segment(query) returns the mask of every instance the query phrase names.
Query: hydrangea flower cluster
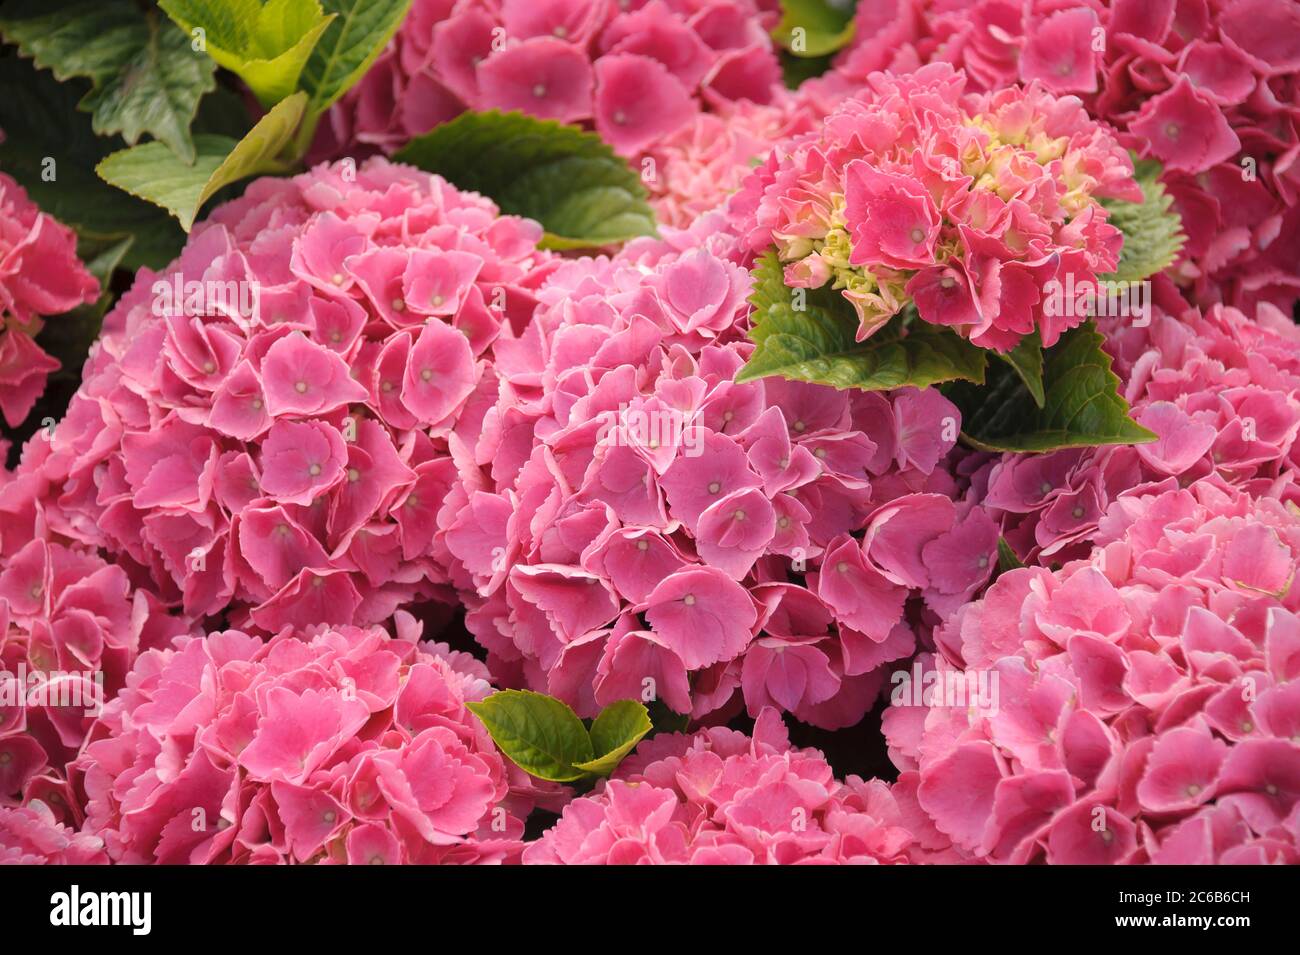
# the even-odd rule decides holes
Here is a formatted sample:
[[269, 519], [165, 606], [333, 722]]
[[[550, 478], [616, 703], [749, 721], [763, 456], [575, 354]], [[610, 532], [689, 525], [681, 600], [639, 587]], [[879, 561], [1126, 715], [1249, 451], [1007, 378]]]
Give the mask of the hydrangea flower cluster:
[[47, 805], [39, 800], [34, 800], [27, 805], [16, 808], [0, 808], [0, 865], [31, 865], [54, 864], [79, 865], [105, 865], [109, 862], [102, 840], [92, 835], [80, 833], [58, 821]]
[[754, 253], [775, 245], [791, 288], [819, 288], [830, 283], [852, 303], [860, 319], [859, 341], [868, 337], [911, 301], [926, 322], [950, 326], [979, 346], [1006, 352], [1035, 330], [1048, 347], [1083, 317], [1045, 308], [1047, 284], [1070, 277], [1082, 287], [1117, 267], [1121, 236], [1096, 200], [1102, 197], [1142, 200], [1128, 156], [1105, 127], [1092, 120], [1076, 97], [1055, 97], [1038, 84], [963, 97], [966, 77], [946, 64], [935, 64], [905, 75], [872, 74], [868, 91], [845, 101], [828, 117], [821, 132], [800, 137], [776, 150], [747, 181], [730, 206]]
[[1253, 318], [1232, 307], [1183, 308], [1176, 316], [1156, 307], [1148, 324], [1113, 318], [1102, 323], [1135, 418], [1159, 437], [1157, 442], [1133, 446], [1063, 451], [1037, 456], [1006, 455], [982, 466], [972, 479], [973, 497], [997, 516], [1008, 542], [1024, 557], [1045, 561], [1086, 555], [1088, 542], [1111, 503], [1131, 488], [1173, 477], [1185, 484], [1210, 474], [1261, 495], [1279, 486], [1294, 494], [1283, 479], [1300, 465], [1296, 444], [1300, 431], [1300, 328], [1268, 303], [1260, 303]]
[[1209, 3], [1168, 0], [1101, 0], [1067, 5], [1051, 1], [959, 0], [943, 3], [897, 0], [858, 5], [853, 45], [838, 58], [836, 71], [811, 83], [823, 103], [851, 94], [877, 69], [910, 70], [929, 62], [948, 62], [965, 69], [973, 89], [995, 91], [1015, 83], [1039, 83], [1051, 93], [1083, 96], [1091, 114], [1120, 130], [1122, 144], [1164, 164], [1164, 179], [1189, 236], [1177, 272], [1202, 305], [1220, 301], [1252, 310], [1261, 299], [1288, 311], [1300, 294], [1300, 274], [1295, 253], [1300, 234], [1300, 170], [1295, 161], [1300, 142], [1296, 119], [1300, 114], [1300, 8], [1288, 0], [1235, 0]]
[[793, 748], [777, 713], [765, 708], [756, 721], [753, 737], [720, 727], [694, 734], [660, 735], [648, 743], [593, 795], [573, 800], [564, 808], [560, 821], [524, 851], [525, 863], [579, 865], [679, 864], [886, 864], [906, 862], [913, 838], [887, 784], [852, 777], [839, 783], [819, 751]]
[[447, 548], [463, 568], [467, 625], [491, 654], [494, 675], [507, 685], [522, 685], [560, 697], [586, 717], [614, 700], [652, 696], [679, 713], [725, 715], [743, 700], [751, 715], [772, 704], [816, 725], [833, 728], [855, 724], [875, 701], [884, 663], [911, 654], [916, 642], [904, 611], [914, 595], [935, 611], [957, 606], [987, 581], [994, 562], [996, 526], [980, 509], [955, 506], [952, 479], [941, 464], [961, 428], [958, 410], [934, 389], [858, 394], [777, 379], [741, 384], [732, 381], [752, 346], [741, 341], [750, 277], [725, 255], [719, 215], [704, 218], [694, 231], [631, 243], [619, 256], [578, 259], [556, 269], [538, 291], [539, 309], [521, 337], [496, 342], [496, 370], [503, 387], [476, 446], [456, 449], [462, 477], [439, 516]]
[[141, 647], [160, 645], [180, 632], [180, 621], [169, 616], [147, 589], [133, 592], [125, 571], [90, 554], [36, 537], [5, 562], [0, 575], [0, 807], [39, 800], [64, 823], [80, 824], [82, 811], [65, 777], [66, 764], [78, 754], [91, 725], [107, 700], [117, 695]]
[[287, 625], [381, 622], [399, 605], [437, 596], [447, 581], [430, 552], [435, 515], [457, 472], [447, 442], [496, 396], [488, 353], [503, 324], [525, 321], [534, 304], [531, 290], [550, 265], [534, 246], [542, 231], [534, 221], [499, 216], [490, 201], [457, 191], [441, 179], [376, 157], [358, 168], [345, 161], [284, 180], [262, 178], [196, 229], [183, 254], [164, 274], [143, 272], [108, 317], [76, 398], [50, 439], [30, 443], [5, 502], [14, 522], [106, 553], [138, 585], [195, 618], [222, 612], [228, 625], [272, 634]]
[[503, 760], [483, 727], [464, 705], [491, 692], [481, 663], [438, 644], [419, 644], [420, 624], [399, 613], [394, 638], [377, 628], [318, 628], [302, 633], [287, 629], [269, 641], [233, 630], [180, 642], [177, 648], [142, 653], [123, 691], [108, 705], [74, 768], [88, 797], [86, 831], [101, 836], [113, 861], [121, 863], [482, 863], [515, 859], [522, 847], [523, 817], [532, 807], [534, 784]]
[[519, 110], [540, 118], [592, 126], [622, 155], [633, 156], [689, 124], [699, 112], [743, 100], [767, 104], [781, 88], [781, 71], [768, 31], [776, 23], [776, 4], [765, 0], [461, 0], [417, 0], [395, 38], [361, 82], [331, 110], [322, 148], [336, 156], [362, 145], [388, 152], [466, 110]]
[[61, 314], [96, 299], [100, 287], [77, 256], [74, 232], [34, 205], [23, 188], [8, 175], [0, 172], [0, 410], [9, 426], [19, 426], [43, 392], [48, 375], [61, 365], [33, 340], [42, 327], [42, 317]]
[[934, 823], [921, 840], [926, 849], [960, 858], [1019, 863], [1296, 863], [1300, 830], [1300, 594], [1293, 586], [1300, 549], [1300, 517], [1274, 496], [1255, 498], [1210, 476], [1182, 489], [1173, 481], [1122, 495], [1102, 520], [1099, 547], [1089, 560], [1074, 561], [1055, 572], [1036, 567], [1014, 570], [1000, 577], [982, 599], [960, 609], [937, 634], [939, 678], [988, 671], [999, 679], [997, 707], [890, 707], [883, 727], [900, 770], [899, 799], [913, 800]]
[[656, 142], [646, 154], [653, 162], [654, 176], [644, 176], [659, 221], [684, 230], [705, 213], [723, 206], [732, 193], [737, 191], [756, 163], [766, 158], [777, 143], [820, 127], [821, 116], [802, 99], [784, 93], [775, 95], [772, 102], [763, 106], [744, 100], [696, 115], [688, 125]]

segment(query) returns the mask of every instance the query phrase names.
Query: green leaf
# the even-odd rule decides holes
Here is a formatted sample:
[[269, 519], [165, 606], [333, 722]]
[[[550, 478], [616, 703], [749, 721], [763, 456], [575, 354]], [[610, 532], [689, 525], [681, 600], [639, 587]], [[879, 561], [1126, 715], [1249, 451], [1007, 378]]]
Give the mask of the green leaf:
[[395, 155], [395, 159], [441, 175], [460, 188], [476, 191], [493, 199], [504, 213], [528, 217], [541, 223], [547, 233], [543, 245], [554, 250], [610, 245], [655, 232], [654, 217], [638, 174], [595, 134], [549, 120], [541, 120], [519, 113], [466, 113], [413, 140]]
[[300, 86], [310, 94], [308, 113], [314, 117], [322, 113], [356, 83], [379, 55], [397, 30], [409, 9], [412, 0], [322, 0], [323, 13], [334, 16], [312, 50], [301, 76]]
[[1117, 272], [1100, 278], [1112, 281], [1141, 281], [1163, 270], [1174, 262], [1185, 240], [1179, 215], [1171, 209], [1173, 198], [1166, 194], [1159, 180], [1161, 165], [1153, 160], [1134, 162], [1136, 177], [1145, 198], [1140, 204], [1106, 199], [1101, 201], [1109, 213], [1108, 221], [1123, 233], [1124, 239]]
[[312, 51], [336, 15], [324, 13], [318, 0], [159, 0], [159, 5], [187, 34], [202, 29], [207, 53], [220, 65], [240, 76], [264, 106], [270, 107], [293, 92]]
[[225, 185], [262, 173], [284, 171], [284, 164], [275, 158], [291, 140], [304, 111], [306, 94], [297, 93], [279, 103], [261, 119], [245, 137], [238, 142], [223, 136], [201, 134], [196, 137], [198, 157], [192, 166], [181, 163], [158, 143], [148, 143], [111, 154], [95, 169], [105, 181], [164, 208], [174, 215], [188, 233], [204, 202]]
[[177, 256], [185, 237], [175, 220], [158, 208], [106, 184], [94, 174], [94, 167], [109, 150], [123, 146], [121, 138], [98, 138], [92, 130], [90, 117], [75, 110], [76, 102], [89, 85], [81, 80], [59, 83], [49, 72], [36, 69], [32, 61], [0, 56], [0, 128], [6, 132], [0, 144], [0, 168], [16, 179], [43, 210], [74, 229], [83, 243], [99, 251], [127, 238], [132, 240], [120, 263], [124, 269], [161, 268]]
[[962, 410], [964, 442], [985, 451], [1043, 452], [1066, 448], [1143, 443], [1155, 440], [1156, 435], [1131, 420], [1127, 404], [1118, 392], [1119, 380], [1111, 370], [1111, 358], [1101, 349], [1103, 339], [1090, 320], [1064, 333], [1056, 345], [1044, 352], [1045, 403], [1039, 408], [1016, 371], [1008, 365], [992, 367], [987, 388], [977, 389], [959, 383], [945, 388], [945, 394]]
[[817, 58], [837, 51], [850, 43], [854, 35], [855, 24], [851, 10], [838, 9], [826, 0], [781, 0], [782, 18], [772, 32], [772, 36], [780, 47], [795, 56], [805, 58]]
[[1004, 573], [1011, 570], [1021, 568], [1025, 566], [1016, 553], [1005, 539], [999, 535], [997, 547], [998, 551], [998, 573]]
[[735, 380], [744, 381], [775, 375], [842, 388], [887, 390], [909, 385], [920, 387], [956, 379], [983, 382], [986, 362], [985, 352], [948, 329], [922, 322], [909, 322], [907, 314], [899, 315], [863, 342], [854, 341], [859, 319], [841, 293], [827, 286], [806, 292], [803, 311], [796, 309], [794, 292], [783, 284], [783, 272], [774, 249], [761, 256], [753, 270], [754, 288], [750, 300], [754, 307], [750, 336], [757, 347]]
[[1045, 396], [1043, 382], [1043, 352], [1040, 333], [1036, 330], [1024, 337], [1018, 345], [1008, 353], [997, 355], [1014, 369], [1038, 406], [1043, 407], [1045, 403]]
[[582, 722], [566, 704], [549, 696], [528, 691], [503, 690], [480, 702], [471, 702], [466, 705], [483, 723], [503, 754], [522, 769], [536, 777], [557, 782], [572, 782], [587, 774], [576, 765], [591, 761], [594, 755], [591, 740]]
[[189, 128], [201, 97], [215, 86], [213, 61], [192, 49], [190, 37], [154, 10], [142, 11], [133, 0], [11, 0], [0, 14], [0, 33], [43, 69], [50, 69], [61, 82], [73, 77], [90, 79], [91, 88], [78, 107], [92, 113], [93, 130], [100, 135], [120, 134], [128, 144], [135, 144], [145, 132], [161, 141], [186, 162], [193, 162], [197, 153]]
[[575, 764], [576, 768], [598, 775], [606, 776], [612, 773], [637, 744], [653, 727], [646, 706], [633, 700], [622, 700], [609, 705], [593, 720], [589, 733], [595, 759]]
[[807, 80], [823, 75], [831, 69], [833, 64], [833, 57], [829, 55], [814, 58], [800, 57], [783, 50], [778, 50], [784, 84], [787, 89], [796, 90]]

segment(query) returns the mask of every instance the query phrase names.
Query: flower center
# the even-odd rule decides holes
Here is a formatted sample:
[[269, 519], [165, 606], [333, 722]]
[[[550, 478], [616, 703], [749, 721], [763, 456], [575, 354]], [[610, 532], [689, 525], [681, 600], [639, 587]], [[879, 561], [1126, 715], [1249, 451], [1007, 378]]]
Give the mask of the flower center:
[[715, 494], [719, 493], [721, 487], [720, 482], [716, 481], [712, 481], [708, 486], [708, 490], [710, 494]]
[[303, 394], [308, 390], [308, 386], [306, 382], [302, 380], [300, 380], [295, 383], [295, 389], [298, 393]]
[[540, 83], [534, 86], [533, 91], [534, 97], [541, 98], [545, 97], [547, 90], [544, 84]]
[[695, 604], [696, 600], [695, 596], [692, 594], [686, 594], [683, 599], [683, 603], [688, 606], [692, 606]]

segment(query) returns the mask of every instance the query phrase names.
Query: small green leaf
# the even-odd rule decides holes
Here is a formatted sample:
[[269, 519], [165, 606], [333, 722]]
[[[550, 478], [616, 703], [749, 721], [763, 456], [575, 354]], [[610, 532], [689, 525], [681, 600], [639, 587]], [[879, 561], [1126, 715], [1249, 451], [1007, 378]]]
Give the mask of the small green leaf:
[[110, 186], [96, 176], [93, 168], [109, 150], [123, 146], [120, 137], [100, 138], [93, 133], [90, 116], [75, 109], [76, 103], [89, 84], [82, 80], [59, 83], [50, 72], [37, 69], [30, 60], [0, 56], [0, 128], [6, 132], [0, 144], [0, 168], [20, 183], [40, 208], [74, 229], [91, 256], [127, 238], [132, 239], [120, 263], [123, 268], [134, 270], [144, 265], [159, 270], [175, 257], [184, 243], [184, 234], [175, 220], [158, 208]]
[[852, 10], [838, 9], [826, 0], [781, 0], [782, 18], [772, 32], [772, 36], [780, 47], [795, 56], [803, 58], [817, 58], [837, 51], [852, 42], [855, 26]]
[[535, 219], [547, 231], [543, 246], [556, 250], [610, 245], [655, 232], [654, 212], [645, 200], [646, 193], [636, 172], [595, 134], [549, 120], [541, 120], [519, 113], [466, 113], [409, 142], [394, 158], [442, 176], [460, 188], [475, 191], [492, 198], [504, 213]]
[[598, 775], [605, 776], [610, 775], [637, 744], [653, 727], [646, 707], [641, 703], [631, 700], [622, 700], [609, 705], [594, 720], [590, 728], [590, 737], [595, 759], [575, 764], [576, 768]]
[[978, 450], [1028, 453], [1104, 445], [1145, 443], [1157, 439], [1155, 435], [1129, 418], [1127, 402], [1118, 394], [1119, 380], [1111, 370], [1111, 360], [1101, 347], [1103, 339], [1090, 320], [1064, 333], [1056, 345], [1044, 352], [1044, 405], [1038, 408], [1020, 376], [1009, 365], [993, 366], [987, 388], [978, 389], [962, 384], [948, 385], [943, 391], [962, 410], [964, 442]]
[[201, 96], [215, 87], [214, 62], [191, 48], [191, 37], [154, 10], [143, 10], [132, 0], [11, 0], [0, 15], [0, 33], [43, 69], [51, 69], [60, 82], [75, 77], [90, 79], [92, 86], [78, 107], [92, 114], [94, 131], [101, 135], [120, 134], [128, 144], [135, 144], [145, 132], [163, 142], [185, 162], [193, 162], [197, 153], [189, 130]]
[[269, 108], [293, 92], [312, 51], [336, 15], [324, 13], [318, 0], [159, 0], [159, 6], [190, 35], [202, 29], [207, 53], [219, 64], [241, 77], [263, 105]]
[[534, 776], [555, 782], [570, 782], [584, 777], [587, 773], [577, 766], [594, 758], [591, 740], [582, 722], [566, 704], [549, 696], [528, 691], [503, 690], [480, 702], [467, 703], [468, 707], [483, 723], [503, 754], [522, 769]]
[[1136, 177], [1144, 196], [1144, 202], [1134, 203], [1106, 199], [1101, 201], [1109, 213], [1108, 221], [1123, 233], [1124, 238], [1117, 272], [1100, 277], [1111, 281], [1141, 281], [1165, 269], [1174, 262], [1185, 240], [1180, 217], [1172, 209], [1173, 198], [1166, 194], [1159, 180], [1161, 165], [1153, 160], [1135, 161]]
[[985, 352], [948, 329], [922, 322], [909, 322], [906, 315], [899, 315], [865, 341], [856, 342], [857, 314], [839, 292], [828, 287], [807, 291], [803, 310], [796, 310], [794, 292], [783, 284], [783, 271], [774, 250], [759, 258], [753, 271], [754, 287], [750, 300], [754, 307], [750, 336], [757, 347], [735, 380], [744, 381], [775, 375], [790, 379], [865, 390], [887, 390], [909, 385], [921, 387], [958, 378], [982, 383], [986, 364]]
[[1000, 358], [1009, 364], [1017, 373], [1037, 405], [1041, 408], [1045, 403], [1045, 397], [1043, 381], [1043, 352], [1040, 333], [1036, 330], [1024, 337], [1016, 347], [1006, 354], [999, 354]]
[[998, 555], [998, 573], [1004, 573], [1014, 569], [1023, 568], [1024, 564], [1006, 540], [1000, 536], [997, 543]]
[[396, 32], [411, 6], [412, 0], [322, 0], [323, 13], [334, 16], [313, 48], [301, 75], [300, 86], [310, 94], [308, 115], [314, 117], [322, 113], [356, 83], [373, 63]]
[[306, 101], [305, 93], [297, 93], [279, 103], [261, 119], [243, 139], [237, 142], [227, 137], [205, 134], [196, 137], [198, 156], [192, 167], [181, 163], [158, 143], [148, 143], [114, 153], [99, 163], [95, 170], [104, 180], [170, 211], [188, 232], [204, 202], [225, 185], [258, 174], [283, 171], [284, 166], [276, 157], [291, 139], [303, 114]]

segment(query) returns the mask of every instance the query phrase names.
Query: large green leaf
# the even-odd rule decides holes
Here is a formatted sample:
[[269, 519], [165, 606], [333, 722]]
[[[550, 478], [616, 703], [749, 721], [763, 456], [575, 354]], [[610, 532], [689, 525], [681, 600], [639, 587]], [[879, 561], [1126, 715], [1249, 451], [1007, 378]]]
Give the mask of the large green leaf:
[[461, 188], [476, 191], [492, 198], [505, 213], [529, 217], [541, 223], [547, 233], [544, 245], [558, 249], [603, 246], [654, 233], [654, 216], [637, 173], [595, 134], [548, 120], [541, 120], [519, 113], [467, 113], [411, 141], [394, 158], [439, 174]]
[[301, 87], [310, 94], [309, 115], [316, 116], [323, 112], [360, 79], [396, 32], [410, 7], [412, 0], [323, 0], [322, 5], [325, 15], [335, 15], [312, 50], [301, 77]]
[[1128, 417], [1128, 405], [1118, 393], [1119, 380], [1111, 370], [1111, 359], [1102, 349], [1102, 337], [1090, 321], [1066, 332], [1054, 346], [1044, 352], [1043, 378], [1046, 402], [1039, 408], [1015, 369], [1007, 365], [992, 365], [987, 388], [974, 388], [958, 382], [943, 389], [962, 411], [964, 441], [975, 448], [988, 451], [1045, 452], [1055, 449], [1150, 442], [1157, 437]]
[[311, 53], [336, 14], [324, 14], [318, 0], [159, 0], [159, 4], [177, 24], [190, 34], [202, 29], [207, 53], [219, 64], [242, 78], [264, 106], [270, 107], [293, 92]]
[[754, 306], [750, 336], [757, 346], [736, 380], [744, 381], [771, 376], [863, 390], [887, 390], [909, 385], [921, 387], [958, 378], [978, 383], [984, 380], [986, 351], [970, 344], [951, 330], [900, 315], [863, 342], [854, 340], [859, 323], [855, 312], [839, 292], [827, 287], [807, 291], [802, 311], [796, 308], [795, 292], [784, 285], [782, 269], [774, 250], [760, 257], [753, 272], [754, 288], [750, 301]]
[[254, 175], [285, 171], [285, 165], [277, 157], [290, 141], [304, 113], [306, 95], [300, 92], [282, 101], [271, 110], [239, 142], [223, 136], [200, 134], [195, 139], [198, 155], [193, 166], [181, 163], [158, 143], [148, 143], [114, 153], [100, 163], [95, 169], [104, 180], [169, 211], [189, 231], [203, 203], [224, 186]]
[[121, 138], [100, 138], [92, 131], [90, 117], [75, 110], [76, 103], [89, 85], [84, 81], [57, 82], [48, 71], [39, 70], [28, 60], [0, 56], [0, 127], [5, 133], [0, 145], [0, 169], [17, 179], [41, 209], [73, 228], [93, 256], [127, 238], [131, 240], [121, 260], [122, 268], [161, 268], [174, 258], [184, 243], [184, 234], [174, 219], [158, 208], [106, 184], [94, 174], [94, 167], [109, 150], [123, 146]]
[[502, 690], [480, 702], [467, 703], [468, 708], [481, 720], [504, 755], [531, 775], [557, 782], [575, 781], [588, 775], [578, 764], [592, 761], [594, 755], [591, 740], [582, 722], [566, 704], [549, 696], [528, 691]]
[[1135, 162], [1136, 177], [1144, 196], [1144, 202], [1134, 203], [1112, 200], [1101, 200], [1109, 213], [1108, 221], [1123, 233], [1124, 239], [1117, 272], [1101, 277], [1113, 281], [1141, 281], [1163, 270], [1173, 263], [1185, 241], [1180, 218], [1172, 209], [1172, 197], [1166, 194], [1159, 180], [1161, 165], [1153, 160]]
[[43, 69], [51, 69], [57, 79], [87, 78], [92, 85], [78, 106], [92, 114], [94, 131], [102, 135], [119, 134], [132, 145], [146, 132], [161, 141], [186, 162], [193, 162], [197, 152], [189, 129], [201, 96], [214, 88], [214, 62], [192, 48], [190, 37], [156, 10], [143, 10], [132, 0], [8, 0], [0, 14], [0, 33]]
[[576, 768], [601, 776], [608, 776], [653, 727], [647, 708], [635, 700], [622, 700], [611, 704], [602, 711], [591, 724], [589, 734], [596, 759], [575, 764]]
[[1015, 370], [1037, 405], [1041, 408], [1045, 403], [1045, 397], [1043, 381], [1043, 352], [1040, 333], [1036, 330], [1024, 337], [1018, 345], [1008, 353], [998, 355], [1002, 360], [1006, 362]]
[[779, 46], [794, 56], [805, 58], [821, 57], [841, 49], [852, 40], [855, 26], [852, 11], [838, 8], [825, 0], [781, 0], [782, 18], [771, 33]]

